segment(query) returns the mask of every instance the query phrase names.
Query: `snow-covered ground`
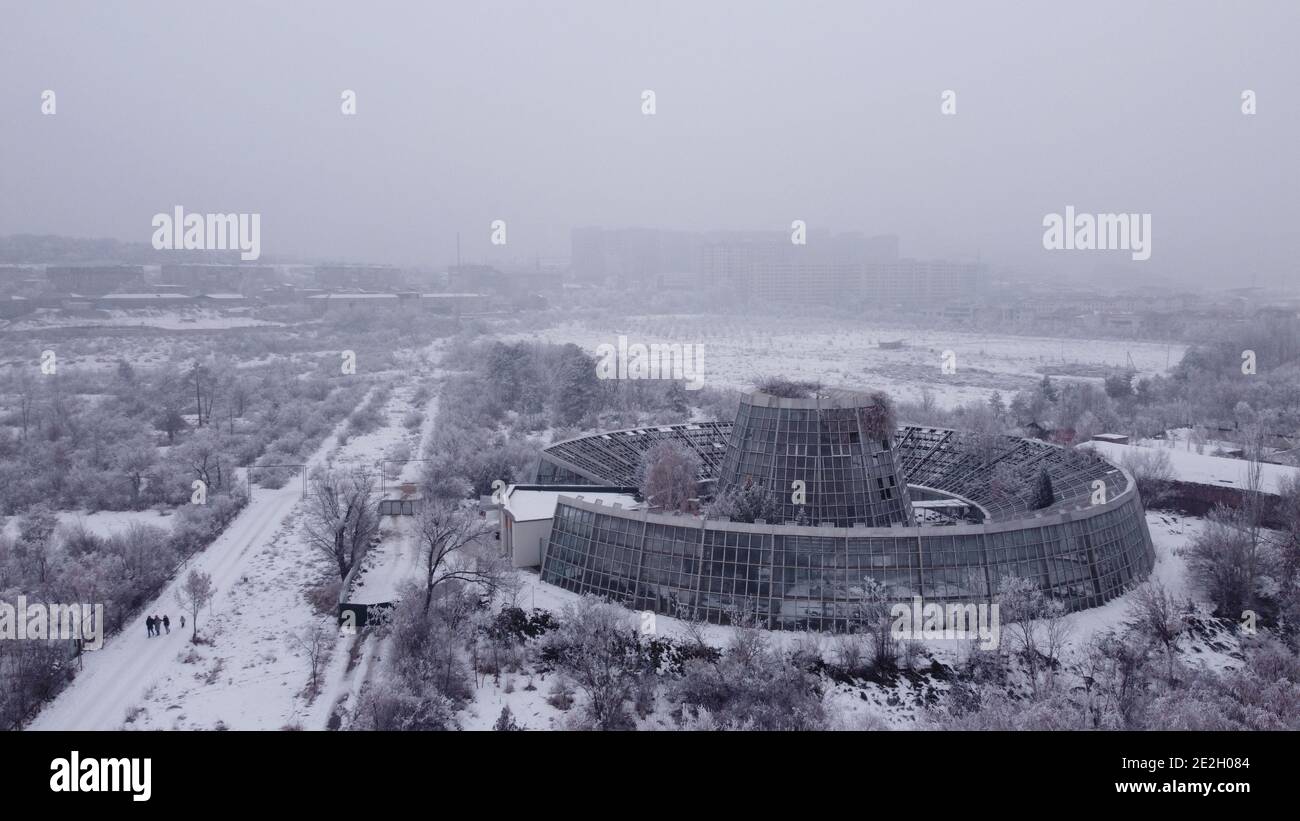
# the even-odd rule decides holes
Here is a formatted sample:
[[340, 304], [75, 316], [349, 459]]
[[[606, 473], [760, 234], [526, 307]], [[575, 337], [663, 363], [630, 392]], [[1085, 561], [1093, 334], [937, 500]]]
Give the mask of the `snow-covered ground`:
[[[767, 316], [760, 320], [725, 316], [695, 317], [633, 317], [609, 321], [569, 322], [537, 332], [514, 335], [512, 339], [539, 339], [557, 343], [572, 342], [593, 355], [600, 344], [616, 345], [619, 335], [627, 335], [629, 344], [675, 343], [703, 346], [704, 381], [707, 386], [748, 389], [761, 377], [778, 374], [796, 378], [821, 380], [825, 384], [885, 389], [901, 401], [919, 401], [922, 389], [929, 388], [943, 408], [986, 398], [994, 389], [1006, 393], [1031, 386], [1045, 374], [1070, 373], [1079, 366], [1118, 369], [1127, 367], [1130, 356], [1139, 376], [1162, 373], [1181, 359], [1186, 346], [1145, 341], [1069, 339], [930, 330], [829, 320], [819, 323], [820, 330], [809, 331], [806, 323]], [[879, 348], [879, 342], [905, 339], [905, 347], [896, 351]], [[955, 372], [943, 374], [944, 353], [952, 351]]]
[[[1122, 464], [1127, 455], [1152, 450], [1168, 454], [1173, 479], [1194, 484], [1247, 489], [1249, 465], [1247, 460], [1203, 454], [1177, 447], [1153, 448], [1137, 445], [1124, 445], [1106, 442], [1092, 441], [1082, 446], [1094, 450], [1113, 463]], [[1283, 480], [1300, 476], [1300, 469], [1262, 462], [1259, 466], [1260, 489], [1265, 493], [1278, 493]]]
[[[170, 515], [163, 515], [153, 509], [141, 511], [60, 511], [55, 514], [60, 526], [64, 531], [77, 526], [84, 527], [87, 532], [100, 537], [106, 537], [129, 528], [133, 524], [142, 524], [170, 530], [174, 520]], [[16, 538], [19, 534], [20, 516], [9, 517], [0, 533], [10, 538]]]
[[398, 598], [397, 593], [402, 583], [417, 578], [420, 571], [420, 550], [414, 530], [414, 518], [407, 516], [385, 518], [382, 530], [382, 542], [369, 552], [347, 598], [349, 602], [360, 604], [371, 604], [393, 602]]
[[[294, 481], [277, 490], [257, 489], [248, 505], [214, 543], [184, 565], [160, 596], [100, 650], [86, 654], [83, 668], [71, 684], [37, 716], [30, 729], [110, 730], [120, 728], [215, 728], [219, 722], [234, 728], [279, 727], [286, 717], [283, 705], [305, 681], [298, 664], [289, 663], [285, 635], [312, 617], [299, 592], [305, 578], [293, 575], [281, 558], [284, 548], [296, 542], [286, 524], [301, 498], [300, 483]], [[185, 641], [189, 629], [181, 630], [175, 592], [191, 568], [210, 574], [217, 594], [200, 616], [200, 634], [211, 642], [196, 646]], [[172, 634], [153, 638], [139, 635], [147, 615], [167, 614], [172, 623]], [[331, 435], [307, 463], [319, 466], [337, 443]]]
[[[316, 614], [302, 593], [332, 571], [302, 538], [301, 482], [294, 480], [277, 490], [256, 488], [249, 504], [213, 544], [190, 560], [158, 598], [100, 650], [86, 654], [84, 667], [67, 689], [38, 715], [31, 729], [275, 729], [291, 725], [323, 730], [337, 696], [356, 690], [368, 672], [371, 648], [362, 648], [361, 663], [353, 665], [349, 647], [356, 638], [338, 631], [333, 617]], [[415, 379], [402, 379], [384, 407], [385, 425], [342, 446], [338, 444], [345, 421], [308, 461], [309, 471], [318, 466], [373, 468], [393, 444], [413, 438], [415, 452], [429, 425], [412, 432], [403, 425], [416, 385]], [[203, 644], [188, 643], [189, 627], [182, 631], [174, 591], [191, 568], [211, 574], [217, 594], [198, 620]], [[313, 700], [304, 697], [310, 667], [303, 648], [291, 639], [325, 624], [332, 646], [324, 672], [321, 695]], [[139, 635], [147, 615], [168, 614], [173, 632], [156, 638]], [[120, 527], [142, 514], [107, 516], [102, 526], [115, 519]], [[404, 568], [399, 564], [382, 576], [395, 586]], [[390, 533], [402, 527], [391, 518], [383, 524]], [[383, 552], [373, 561], [376, 567], [386, 566]], [[388, 539], [385, 544], [401, 545], [402, 539]]]
[[5, 328], [9, 330], [28, 331], [49, 328], [80, 327], [145, 327], [163, 330], [209, 330], [264, 326], [281, 326], [285, 323], [260, 320], [244, 314], [228, 314], [220, 310], [195, 308], [180, 310], [138, 309], [100, 311], [88, 316], [58, 314], [47, 311], [40, 311], [12, 321]]
[[[385, 469], [394, 471], [396, 478], [386, 478], [387, 496], [398, 496], [396, 489], [402, 483], [413, 483], [419, 480], [423, 466], [421, 458], [423, 444], [431, 434], [438, 407], [436, 394], [421, 408], [412, 403], [417, 384], [409, 382], [396, 390], [389, 404], [391, 423], [375, 433], [349, 442], [349, 450], [355, 449], [361, 453], [391, 453], [395, 444], [404, 443], [411, 455], [407, 463], [384, 465]], [[366, 557], [347, 597], [349, 602], [370, 604], [395, 601], [398, 587], [405, 581], [416, 579], [419, 574], [419, 551], [412, 517], [391, 517], [384, 520], [381, 541]], [[422, 425], [413, 431], [403, 426], [403, 420], [412, 410], [422, 413]], [[436, 377], [439, 372], [435, 370], [430, 375]]]

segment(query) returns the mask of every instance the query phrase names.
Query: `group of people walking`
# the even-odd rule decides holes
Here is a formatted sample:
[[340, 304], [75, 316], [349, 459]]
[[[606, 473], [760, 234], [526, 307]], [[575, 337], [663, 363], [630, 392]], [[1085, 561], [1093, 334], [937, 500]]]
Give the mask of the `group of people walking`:
[[[165, 614], [161, 617], [154, 615], [146, 618], [146, 625], [149, 638], [160, 635], [165, 630], [169, 635], [170, 631], [170, 620]], [[181, 618], [181, 626], [184, 627], [184, 615]]]

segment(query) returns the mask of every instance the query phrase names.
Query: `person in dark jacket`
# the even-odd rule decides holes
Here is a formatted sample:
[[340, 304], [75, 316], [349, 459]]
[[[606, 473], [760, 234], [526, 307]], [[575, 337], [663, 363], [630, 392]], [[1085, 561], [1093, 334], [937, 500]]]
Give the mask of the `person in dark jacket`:
[[152, 638], [154, 627], [152, 617], [147, 617], [146, 620], [147, 636]]
[[168, 635], [170, 632], [170, 623], [169, 618], [165, 613], [162, 619], [162, 623], [165, 630]]

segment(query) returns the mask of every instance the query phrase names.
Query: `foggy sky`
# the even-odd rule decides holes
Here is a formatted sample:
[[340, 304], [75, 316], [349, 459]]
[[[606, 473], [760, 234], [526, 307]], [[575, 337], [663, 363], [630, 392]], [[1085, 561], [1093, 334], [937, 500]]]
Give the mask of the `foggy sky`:
[[[1223, 286], [1297, 281], [1300, 106], [1300, 2], [883, 3], [875, 2], [401, 2], [0, 2], [0, 233], [50, 233], [149, 242], [151, 216], [180, 204], [191, 212], [260, 212], [263, 254], [430, 265], [452, 261], [458, 230], [467, 261], [569, 255], [569, 228], [583, 225], [786, 230], [794, 218], [820, 229], [900, 234], [904, 256], [974, 258], [1054, 276], [1105, 266], [1143, 276]], [[1151, 212], [1153, 257], [1042, 251], [1042, 216], [1071, 206], [1089, 212]], [[507, 220], [509, 245], [498, 249], [487, 242], [492, 219]], [[358, 115], [340, 114], [341, 90], [356, 90]], [[1258, 115], [1240, 114], [1242, 89], [1258, 94]], [[957, 91], [957, 115], [940, 115], [940, 93]], [[43, 89], [57, 92], [57, 115], [39, 113]], [[641, 115], [641, 90], [657, 92], [657, 114]]]

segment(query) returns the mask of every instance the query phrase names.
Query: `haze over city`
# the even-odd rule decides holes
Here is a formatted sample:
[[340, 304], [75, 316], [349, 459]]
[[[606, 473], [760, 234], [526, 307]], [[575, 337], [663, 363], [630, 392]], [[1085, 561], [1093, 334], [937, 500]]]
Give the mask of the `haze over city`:
[[[568, 257], [571, 228], [585, 226], [787, 231], [796, 218], [815, 230], [897, 234], [903, 256], [983, 261], [1037, 277], [1079, 280], [1100, 270], [1121, 278], [1196, 286], [1293, 282], [1300, 210], [1294, 51], [1300, 14], [1295, 3], [1101, 2], [1071, 7], [1008, 3], [865, 4], [641, 3], [490, 4], [313, 3], [311, 8], [238, 2], [182, 7], [170, 4], [6, 3], [6, 47], [0, 54], [0, 184], [0, 234], [49, 233], [147, 243], [151, 216], [180, 204], [193, 211], [262, 213], [265, 252], [272, 257], [434, 265], [455, 261], [457, 232], [466, 262]], [[1057, 255], [1042, 250], [1042, 218], [1071, 204], [1082, 211], [1152, 213], [1154, 254], [1139, 264], [1125, 254]], [[40, 116], [40, 93], [48, 88], [58, 94], [58, 120]], [[509, 224], [509, 244], [492, 246], [489, 225], [500, 218]], [[356, 91], [356, 116], [340, 116], [340, 93]], [[1239, 114], [1245, 88], [1257, 94], [1257, 115]], [[955, 91], [955, 116], [939, 113], [943, 91]], [[641, 113], [644, 90], [656, 93], [656, 114]]]

